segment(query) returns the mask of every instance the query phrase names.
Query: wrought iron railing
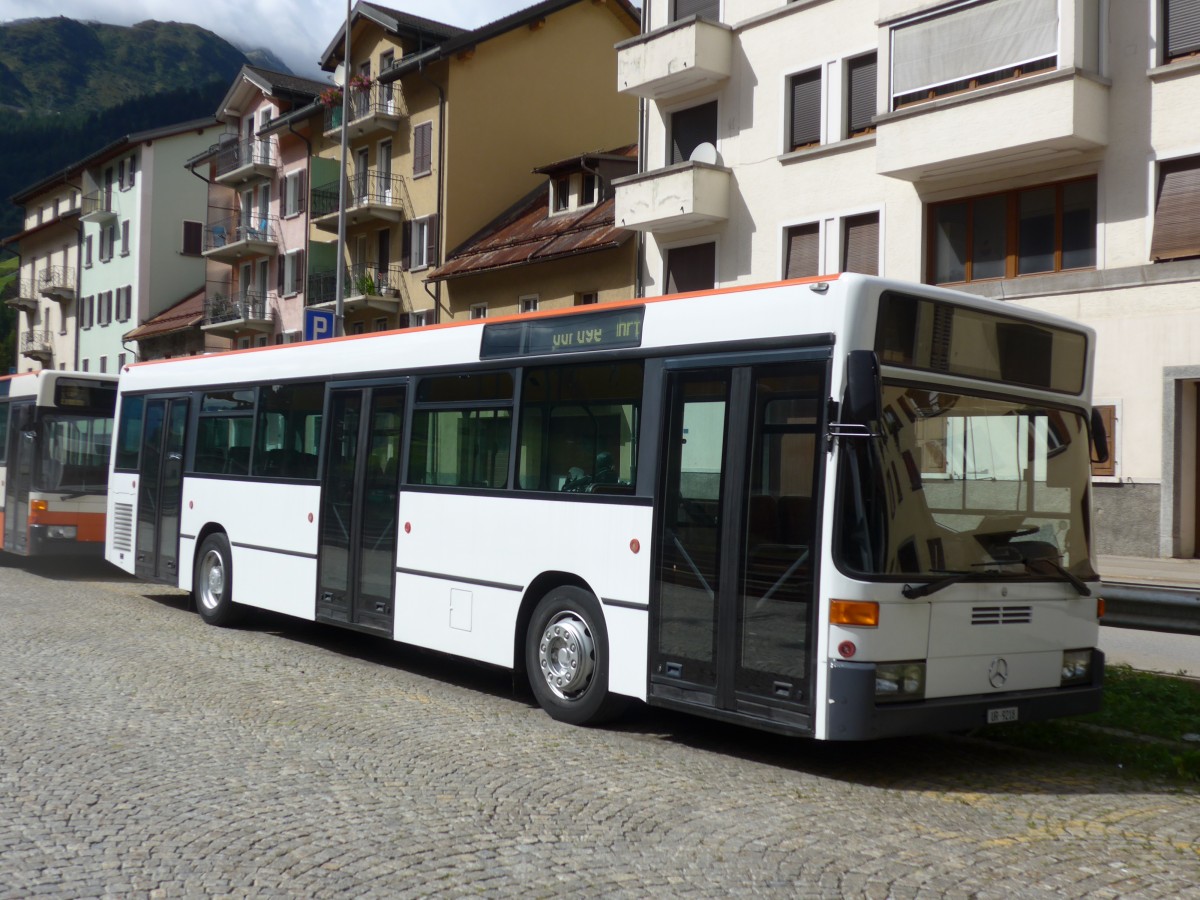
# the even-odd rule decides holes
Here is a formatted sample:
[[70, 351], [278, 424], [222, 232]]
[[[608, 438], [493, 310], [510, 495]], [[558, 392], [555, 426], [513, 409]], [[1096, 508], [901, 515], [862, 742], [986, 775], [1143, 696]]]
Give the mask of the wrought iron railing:
[[[402, 176], [369, 169], [365, 171], [350, 173], [347, 178], [347, 210], [372, 205], [403, 209], [406, 194], [404, 180]], [[312, 189], [312, 217], [318, 218], [338, 212], [339, 184], [336, 180]]]
[[273, 168], [278, 165], [278, 156], [275, 142], [271, 139], [252, 138], [244, 140], [228, 142], [220, 146], [215, 159], [216, 173], [218, 177], [249, 166], [265, 166]]
[[236, 214], [209, 224], [205, 227], [204, 242], [204, 251], [210, 251], [232, 244], [247, 241], [279, 243], [279, 231], [278, 218], [274, 216], [253, 215], [245, 217]]
[[[402, 301], [405, 295], [402, 268], [398, 265], [380, 266], [374, 263], [359, 263], [349, 267], [344, 271], [343, 299], [362, 297], [395, 297]], [[336, 301], [336, 270], [327, 270], [310, 274], [305, 295], [307, 305], [317, 305]]]
[[205, 324], [214, 324], [233, 321], [271, 321], [273, 316], [273, 306], [274, 292], [251, 289], [238, 293], [212, 292], [206, 295], [204, 320]]
[[[404, 115], [404, 105], [400, 89], [397, 85], [373, 83], [367, 90], [350, 87], [349, 104], [349, 122], [353, 123], [372, 116], [391, 118], [397, 118]], [[327, 132], [341, 127], [342, 107], [340, 100], [327, 108], [325, 113], [323, 130]]]
[[107, 213], [114, 213], [113, 192], [110, 188], [91, 192], [83, 195], [81, 206], [81, 216], [86, 216], [100, 212]]
[[20, 343], [21, 353], [27, 355], [52, 355], [52, 332], [48, 330], [32, 330], [22, 334]]
[[75, 290], [75, 268], [66, 266], [51, 266], [38, 274], [38, 286], [40, 291], [57, 290]]

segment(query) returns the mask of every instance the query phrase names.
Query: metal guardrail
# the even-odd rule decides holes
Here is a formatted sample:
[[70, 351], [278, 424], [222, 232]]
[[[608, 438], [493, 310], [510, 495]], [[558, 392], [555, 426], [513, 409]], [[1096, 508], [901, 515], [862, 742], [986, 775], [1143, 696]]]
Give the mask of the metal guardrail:
[[1098, 593], [1105, 601], [1105, 614], [1101, 623], [1106, 626], [1200, 636], [1200, 594], [1195, 590], [1183, 588], [1153, 587], [1137, 584], [1103, 583]]

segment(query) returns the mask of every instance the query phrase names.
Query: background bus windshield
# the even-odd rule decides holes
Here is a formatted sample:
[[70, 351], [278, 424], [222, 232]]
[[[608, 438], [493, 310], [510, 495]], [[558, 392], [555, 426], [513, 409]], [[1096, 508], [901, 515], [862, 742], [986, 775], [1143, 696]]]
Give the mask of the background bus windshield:
[[881, 575], [902, 575], [1063, 578], [1062, 569], [1081, 579], [1094, 577], [1085, 518], [1089, 502], [1089, 436], [1084, 418], [1075, 412], [940, 390], [884, 384], [882, 420], [879, 439], [847, 441], [840, 481], [841, 522], [840, 551], [842, 564], [852, 571]]
[[108, 482], [108, 467], [112, 428], [111, 416], [48, 415], [42, 419], [40, 435], [44, 446], [34, 489], [52, 492], [104, 493]]

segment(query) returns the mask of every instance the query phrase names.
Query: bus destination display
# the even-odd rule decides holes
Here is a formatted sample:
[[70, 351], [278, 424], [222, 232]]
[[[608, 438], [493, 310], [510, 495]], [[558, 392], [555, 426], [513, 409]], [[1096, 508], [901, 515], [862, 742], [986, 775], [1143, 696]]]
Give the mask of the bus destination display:
[[485, 326], [481, 344], [480, 359], [491, 359], [521, 356], [538, 356], [606, 349], [631, 348], [640, 346], [641, 342], [644, 306], [633, 309], [624, 309], [524, 322], [506, 323]]

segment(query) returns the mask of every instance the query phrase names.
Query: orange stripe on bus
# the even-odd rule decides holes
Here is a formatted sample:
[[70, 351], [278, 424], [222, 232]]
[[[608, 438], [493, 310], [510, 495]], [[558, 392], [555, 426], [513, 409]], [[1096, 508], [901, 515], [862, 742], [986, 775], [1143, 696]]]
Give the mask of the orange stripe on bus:
[[32, 512], [29, 517], [29, 525], [73, 525], [77, 527], [77, 540], [84, 542], [103, 542], [105, 538], [105, 513], [53, 512]]

